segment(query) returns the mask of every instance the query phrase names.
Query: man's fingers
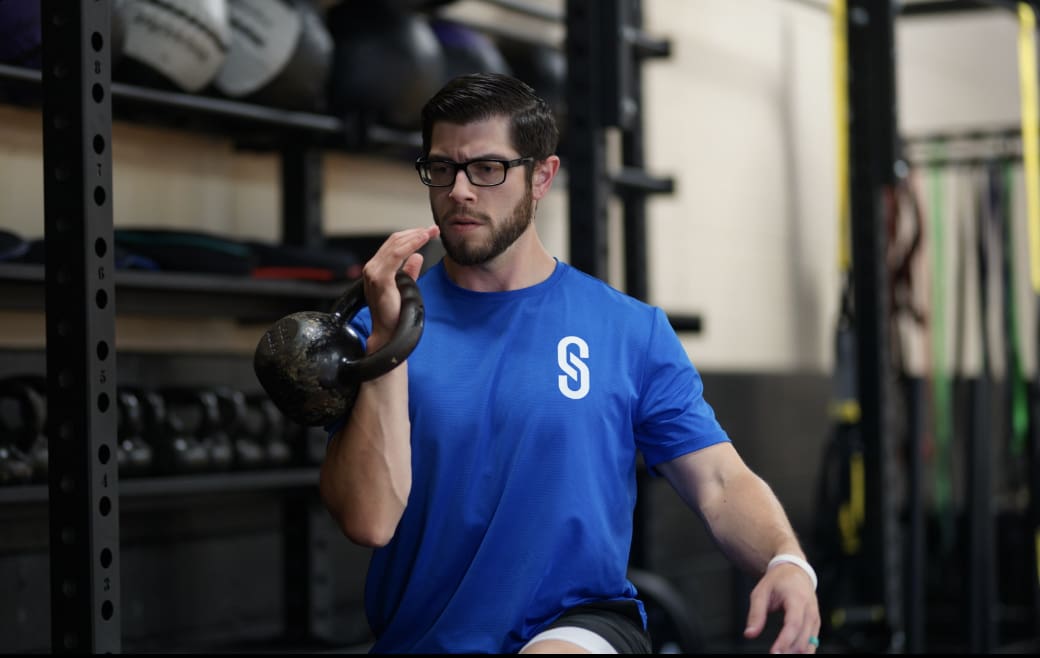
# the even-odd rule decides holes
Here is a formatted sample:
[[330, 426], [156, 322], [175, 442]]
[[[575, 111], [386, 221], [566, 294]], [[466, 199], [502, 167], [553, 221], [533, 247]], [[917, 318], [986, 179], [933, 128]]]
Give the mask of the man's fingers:
[[808, 633], [803, 633], [801, 624], [795, 624], [785, 623], [778, 635], [771, 648], [769, 653], [803, 653], [811, 648], [808, 642]]
[[423, 263], [424, 261], [424, 256], [419, 253], [412, 253], [406, 260], [402, 268], [402, 270], [414, 279], [417, 279]]
[[404, 266], [411, 257], [431, 239], [439, 233], [439, 229], [434, 225], [421, 228], [408, 229], [396, 232], [389, 236], [373, 256], [364, 266], [364, 276], [369, 283], [374, 284], [380, 280], [390, 285], [396, 272]]
[[749, 604], [749, 609], [744, 636], [748, 638], [755, 638], [761, 633], [764, 627], [768, 612], [768, 596], [759, 594], [758, 589], [752, 591]]

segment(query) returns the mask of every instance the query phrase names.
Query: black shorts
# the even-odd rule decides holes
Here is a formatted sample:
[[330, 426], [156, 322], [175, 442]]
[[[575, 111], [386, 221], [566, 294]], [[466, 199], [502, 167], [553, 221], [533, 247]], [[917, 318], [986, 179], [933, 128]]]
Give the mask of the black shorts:
[[637, 603], [633, 600], [612, 600], [595, 602], [579, 605], [567, 610], [557, 619], [542, 630], [564, 627], [575, 627], [588, 630], [603, 638], [620, 654], [652, 653], [652, 643], [648, 632], [644, 627]]

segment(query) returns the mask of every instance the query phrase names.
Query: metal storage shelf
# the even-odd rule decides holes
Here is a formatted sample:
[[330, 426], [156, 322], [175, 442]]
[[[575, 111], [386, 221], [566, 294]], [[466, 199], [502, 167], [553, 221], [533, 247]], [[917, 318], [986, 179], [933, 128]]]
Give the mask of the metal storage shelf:
[[[248, 142], [259, 140], [264, 142], [274, 132], [309, 136], [311, 141], [324, 147], [363, 150], [391, 147], [419, 148], [421, 137], [417, 132], [402, 131], [345, 117], [282, 109], [199, 94], [183, 93], [112, 81], [113, 118], [166, 126], [182, 131], [186, 129], [229, 136]], [[12, 85], [32, 90], [42, 88], [42, 74], [36, 69], [0, 64], [0, 90]], [[21, 105], [33, 105], [33, 100], [21, 98]], [[0, 102], [9, 102], [1, 93]]]
[[[119, 494], [122, 498], [144, 498], [193, 494], [209, 494], [316, 487], [318, 482], [318, 469], [314, 467], [298, 467], [286, 469], [192, 474], [188, 475], [152, 476], [120, 479]], [[48, 487], [45, 483], [0, 487], [0, 504], [44, 502], [48, 501]]]
[[[328, 283], [290, 280], [264, 280], [222, 275], [173, 272], [117, 271], [115, 277], [119, 313], [213, 317], [217, 315], [248, 321], [270, 321], [301, 309], [322, 309], [333, 301], [348, 286], [347, 282]], [[42, 265], [18, 264], [0, 264], [0, 289], [3, 299], [3, 308], [11, 310], [44, 310], [45, 269]]]

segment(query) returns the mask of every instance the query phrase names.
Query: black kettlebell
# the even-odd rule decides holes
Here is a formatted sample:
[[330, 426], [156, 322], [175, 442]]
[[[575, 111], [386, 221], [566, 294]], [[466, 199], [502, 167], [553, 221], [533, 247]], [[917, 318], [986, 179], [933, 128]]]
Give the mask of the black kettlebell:
[[361, 339], [349, 325], [350, 321], [366, 303], [362, 279], [355, 280], [335, 303], [330, 313], [303, 311], [285, 316], [268, 329], [258, 343], [254, 357], [254, 370], [267, 395], [287, 417], [304, 426], [324, 426], [346, 415], [353, 406], [360, 384], [385, 374], [403, 362], [417, 345], [424, 327], [424, 309], [418, 286], [408, 274], [398, 271], [395, 282], [401, 295], [400, 317], [393, 336], [382, 348], [366, 356]]
[[[32, 469], [33, 479], [38, 482], [46, 482], [48, 477], [49, 455], [49, 444], [46, 431], [47, 419], [46, 379], [43, 375], [23, 374], [4, 377], [0, 382], [0, 399], [8, 399], [16, 401], [18, 409], [18, 419], [14, 426], [16, 430], [14, 446], [24, 455]], [[0, 429], [7, 425], [4, 418], [0, 417]]]

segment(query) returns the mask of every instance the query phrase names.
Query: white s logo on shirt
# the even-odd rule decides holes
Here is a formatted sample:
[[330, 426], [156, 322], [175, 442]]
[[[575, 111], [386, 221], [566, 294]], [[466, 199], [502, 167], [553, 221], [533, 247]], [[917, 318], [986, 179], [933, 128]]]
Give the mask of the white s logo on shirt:
[[[569, 336], [560, 340], [557, 347], [559, 368], [566, 374], [558, 376], [558, 385], [562, 394], [571, 399], [582, 399], [588, 394], [590, 386], [590, 375], [588, 367], [583, 360], [589, 358], [589, 347], [584, 340], [575, 336]], [[568, 350], [572, 345], [577, 347], [577, 356]], [[574, 380], [579, 386], [575, 389], [569, 385]]]

